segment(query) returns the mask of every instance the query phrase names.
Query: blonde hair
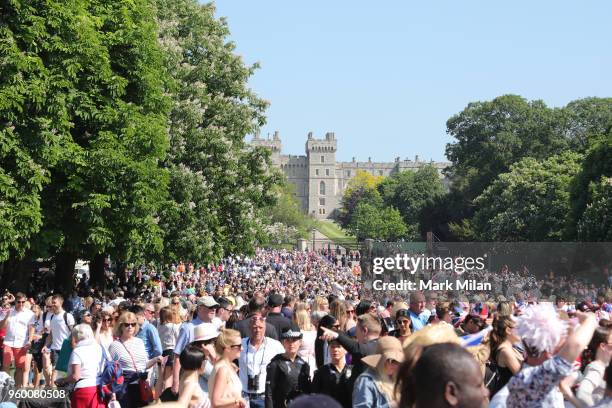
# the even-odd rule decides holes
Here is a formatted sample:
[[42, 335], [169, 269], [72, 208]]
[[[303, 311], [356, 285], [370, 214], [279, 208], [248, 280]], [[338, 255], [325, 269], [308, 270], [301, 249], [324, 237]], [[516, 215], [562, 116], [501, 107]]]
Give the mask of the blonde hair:
[[241, 336], [239, 331], [231, 329], [222, 329], [219, 336], [217, 338], [215, 344], [215, 349], [218, 355], [222, 355], [225, 349], [232, 345], [231, 339], [237, 338], [241, 340]]
[[300, 329], [300, 330], [309, 331], [313, 329], [309, 314], [306, 310], [298, 310], [300, 311], [295, 311], [293, 315], [293, 321], [297, 324]]
[[308, 312], [309, 306], [307, 303], [303, 302], [297, 302], [295, 305], [294, 309], [294, 313], [298, 311], [303, 310]]
[[375, 377], [374, 382], [379, 391], [384, 394], [388, 402], [391, 403], [392, 401], [399, 402], [399, 390], [395, 388], [397, 376], [399, 372], [396, 372], [393, 378], [388, 377], [385, 370], [385, 366], [387, 362], [387, 358], [382, 357], [379, 361], [375, 369], [369, 369], [375, 373]]
[[136, 316], [134, 313], [125, 311], [121, 314], [117, 320], [117, 325], [116, 323], [113, 329], [113, 335], [118, 338], [122, 337], [123, 331], [123, 324], [127, 322], [136, 322], [135, 333], [139, 332], [140, 327]]
[[328, 300], [325, 298], [320, 296], [316, 296], [318, 297], [315, 297], [312, 307], [312, 311], [323, 311], [323, 307], [321, 306], [324, 304], [328, 304], [329, 307]]

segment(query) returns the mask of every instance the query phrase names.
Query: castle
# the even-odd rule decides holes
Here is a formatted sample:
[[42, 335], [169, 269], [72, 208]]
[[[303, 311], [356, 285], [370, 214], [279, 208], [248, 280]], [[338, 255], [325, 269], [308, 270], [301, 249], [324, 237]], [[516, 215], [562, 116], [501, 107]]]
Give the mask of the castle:
[[[446, 162], [420, 161], [418, 155], [412, 160], [396, 158], [394, 162], [372, 162], [370, 157], [367, 162], [357, 162], [354, 157], [351, 162], [336, 162], [337, 141], [334, 132], [327, 132], [324, 139], [315, 139], [312, 132], [308, 133], [305, 156], [287, 155], [282, 154], [282, 144], [279, 132], [275, 131], [272, 138], [262, 138], [256, 134], [250, 144], [271, 149], [271, 159], [273, 165], [280, 168], [289, 180], [295, 187], [295, 194], [305, 212], [318, 219], [329, 218], [333, 211], [339, 208], [344, 191], [349, 182], [356, 174], [358, 170], [364, 171], [377, 176], [389, 176], [397, 172], [406, 171], [414, 171], [426, 165], [431, 165], [435, 167], [443, 179], [442, 170], [451, 164]], [[446, 178], [444, 183], [448, 185]]]

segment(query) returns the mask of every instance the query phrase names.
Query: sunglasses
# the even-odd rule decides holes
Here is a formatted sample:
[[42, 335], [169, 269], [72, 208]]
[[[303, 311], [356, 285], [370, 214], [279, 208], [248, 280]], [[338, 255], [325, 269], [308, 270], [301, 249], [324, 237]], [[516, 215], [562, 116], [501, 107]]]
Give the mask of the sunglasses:
[[18, 301], [15, 303], [20, 304], [24, 304], [27, 302], [25, 301]]
[[354, 314], [355, 312], [355, 310], [348, 310], [347, 309], [346, 314]]
[[125, 327], [136, 327], [137, 323], [123, 323], [122, 325]]
[[232, 348], [234, 350], [240, 350], [242, 348], [242, 344], [239, 344], [235, 345], [231, 345], [230, 348]]
[[103, 321], [107, 322], [111, 322], [114, 320], [111, 318], [104, 318]]

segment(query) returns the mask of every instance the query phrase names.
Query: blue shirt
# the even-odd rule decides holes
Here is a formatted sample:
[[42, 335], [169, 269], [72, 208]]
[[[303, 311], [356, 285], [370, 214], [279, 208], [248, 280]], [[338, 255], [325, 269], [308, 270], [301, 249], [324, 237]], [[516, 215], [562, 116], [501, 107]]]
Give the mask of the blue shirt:
[[190, 322], [186, 322], [181, 325], [176, 343], [175, 342], [174, 354], [180, 355], [186, 346], [192, 342], [194, 330], [194, 327], [204, 322], [197, 317]]
[[162, 355], [162, 350], [161, 341], [157, 329], [151, 324], [146, 320], [141, 327], [136, 337], [140, 338], [143, 342], [149, 359]]
[[428, 309], [426, 309], [418, 315], [414, 311], [409, 310], [410, 317], [412, 322], [412, 331], [414, 332], [424, 328], [427, 324], [431, 315], [431, 311]]
[[352, 404], [353, 408], [369, 408], [373, 407], [382, 408], [389, 408], [390, 406], [386, 396], [380, 392], [375, 382], [375, 378], [371, 370], [369, 369], [357, 377], [354, 387], [352, 397]]

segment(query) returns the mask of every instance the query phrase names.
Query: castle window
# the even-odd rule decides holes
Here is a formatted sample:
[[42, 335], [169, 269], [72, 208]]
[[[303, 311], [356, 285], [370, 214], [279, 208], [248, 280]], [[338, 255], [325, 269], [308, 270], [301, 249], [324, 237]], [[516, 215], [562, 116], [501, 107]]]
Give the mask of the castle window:
[[382, 176], [383, 175], [383, 171], [381, 170], [379, 170], [379, 175]]
[[326, 182], [322, 181], [320, 183], [319, 194], [321, 195], [323, 195], [327, 194], [325, 192], [325, 183]]
[[326, 198], [322, 197], [320, 198], [319, 199], [319, 205], [321, 206], [325, 206], [325, 199]]
[[325, 156], [322, 155], [321, 158], [321, 163], [324, 163], [325, 161]]
[[350, 170], [346, 172], [347, 177], [350, 177], [351, 175], [351, 171]]
[[319, 169], [315, 169], [315, 175], [318, 176], [319, 176]]
[[330, 171], [331, 170], [327, 169], [324, 171], [326, 172], [326, 176], [329, 176], [330, 175]]
[[321, 210], [323, 215], [325, 215], [326, 211], [325, 208], [322, 208]]

